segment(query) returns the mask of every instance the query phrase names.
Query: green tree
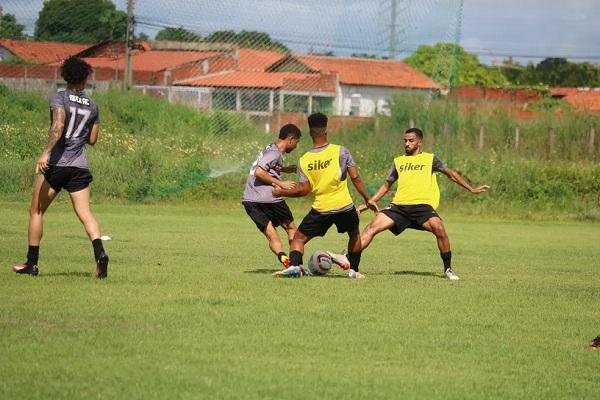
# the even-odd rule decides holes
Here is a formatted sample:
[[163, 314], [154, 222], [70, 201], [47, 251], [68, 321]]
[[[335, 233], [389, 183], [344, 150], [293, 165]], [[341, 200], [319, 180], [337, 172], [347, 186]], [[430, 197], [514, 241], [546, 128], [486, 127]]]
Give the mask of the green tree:
[[17, 23], [15, 15], [11, 14], [5, 14], [1, 16], [0, 25], [0, 37], [5, 38], [22, 38], [23, 36], [24, 25], [19, 24]]
[[600, 68], [597, 66], [588, 62], [578, 63], [573, 63], [564, 58], [555, 58], [551, 57], [543, 60], [537, 65], [530, 63], [526, 66], [507, 61], [500, 67], [503, 74], [513, 85], [523, 85], [527, 86], [546, 85], [560, 87], [600, 86]]
[[202, 40], [201, 36], [186, 29], [182, 27], [173, 28], [169, 27], [163, 29], [156, 34], [155, 40], [175, 41], [184, 42], [198, 42]]
[[117, 10], [114, 4], [109, 0], [47, 0], [39, 13], [34, 35], [37, 40], [42, 40], [77, 43], [94, 43], [106, 40], [121, 39], [125, 38], [127, 17], [124, 12]]
[[206, 37], [205, 41], [210, 42], [234, 43], [242, 47], [273, 50], [286, 54], [290, 54], [290, 50], [286, 46], [279, 42], [273, 40], [267, 33], [255, 31], [246, 31], [244, 30], [238, 33], [229, 30], [227, 31], [217, 31], [212, 33]]
[[503, 74], [498, 70], [493, 68], [488, 68], [481, 64], [476, 56], [467, 52], [460, 46], [453, 43], [438, 43], [433, 46], [423, 45], [419, 46], [413, 54], [404, 60], [404, 62], [440, 83], [447, 84], [451, 86], [468, 85], [495, 86], [505, 86], [509, 83]]

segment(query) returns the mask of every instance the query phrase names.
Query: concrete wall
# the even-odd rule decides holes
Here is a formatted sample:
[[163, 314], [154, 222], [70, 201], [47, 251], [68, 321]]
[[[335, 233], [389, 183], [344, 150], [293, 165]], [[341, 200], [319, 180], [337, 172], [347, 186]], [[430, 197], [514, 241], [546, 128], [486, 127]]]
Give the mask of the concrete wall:
[[410, 89], [404, 89], [368, 86], [339, 85], [338, 96], [335, 103], [335, 114], [346, 116], [350, 115], [355, 116], [366, 117], [373, 116], [377, 114], [389, 114], [389, 106], [394, 96], [403, 93], [407, 94], [414, 91]]

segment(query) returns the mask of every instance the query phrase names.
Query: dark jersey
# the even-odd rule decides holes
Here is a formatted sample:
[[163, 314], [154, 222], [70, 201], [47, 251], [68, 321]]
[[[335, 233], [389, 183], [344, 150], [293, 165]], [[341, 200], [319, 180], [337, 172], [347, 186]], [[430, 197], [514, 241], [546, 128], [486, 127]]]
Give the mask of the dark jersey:
[[97, 105], [90, 97], [83, 92], [78, 92], [66, 90], [58, 92], [50, 97], [49, 101], [51, 113], [51, 118], [56, 109], [63, 108], [65, 112], [65, 120], [63, 132], [61, 137], [52, 150], [48, 164], [58, 166], [68, 166], [86, 169], [89, 169], [86, 150], [85, 146], [87, 142], [93, 126], [99, 123], [99, 113]]

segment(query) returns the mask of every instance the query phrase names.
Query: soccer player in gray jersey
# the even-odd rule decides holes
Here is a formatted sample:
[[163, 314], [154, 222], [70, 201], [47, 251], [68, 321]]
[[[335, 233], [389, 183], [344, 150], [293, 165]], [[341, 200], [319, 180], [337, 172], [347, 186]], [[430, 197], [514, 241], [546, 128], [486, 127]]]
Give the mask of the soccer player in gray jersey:
[[64, 188], [68, 191], [75, 212], [82, 223], [92, 243], [96, 265], [96, 278], [107, 278], [109, 259], [104, 250], [100, 236], [99, 226], [90, 209], [90, 190], [89, 185], [92, 179], [89, 169], [85, 144], [95, 145], [99, 130], [99, 112], [96, 103], [83, 92], [91, 67], [84, 61], [74, 56], [64, 61], [60, 71], [67, 84], [67, 89], [50, 96], [51, 126], [48, 140], [35, 168], [41, 173], [36, 181], [31, 203], [28, 236], [29, 245], [26, 263], [12, 268], [18, 274], [38, 275], [39, 271], [38, 266], [39, 248], [43, 232], [43, 215], [58, 193]]
[[282, 180], [281, 173], [296, 173], [296, 165], [284, 167], [283, 162], [284, 154], [292, 152], [297, 146], [301, 137], [300, 129], [296, 125], [288, 124], [280, 129], [279, 136], [275, 143], [270, 144], [262, 150], [250, 169], [244, 190], [242, 203], [247, 213], [257, 227], [267, 238], [271, 251], [276, 255], [279, 262], [287, 268], [290, 264], [288, 256], [283, 250], [280, 238], [275, 228], [281, 225], [288, 235], [288, 244], [290, 243], [297, 229], [291, 211], [283, 199], [274, 197], [272, 193], [273, 186], [289, 189], [295, 187], [295, 182]]

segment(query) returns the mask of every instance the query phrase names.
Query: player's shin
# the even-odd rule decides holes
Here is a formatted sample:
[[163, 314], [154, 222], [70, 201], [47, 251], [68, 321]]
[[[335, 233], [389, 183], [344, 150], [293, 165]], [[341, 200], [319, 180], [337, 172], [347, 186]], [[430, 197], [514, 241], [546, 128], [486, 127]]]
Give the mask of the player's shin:
[[355, 272], [359, 272], [359, 268], [361, 257], [362, 251], [358, 251], [360, 252], [350, 252], [346, 255], [350, 263], [350, 269], [354, 270]]
[[294, 250], [290, 252], [290, 264], [293, 266], [299, 266], [303, 264], [302, 254], [300, 251]]

